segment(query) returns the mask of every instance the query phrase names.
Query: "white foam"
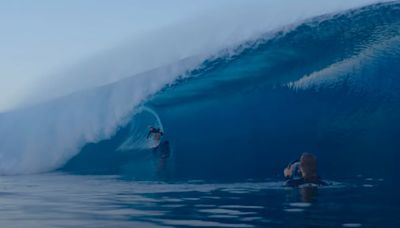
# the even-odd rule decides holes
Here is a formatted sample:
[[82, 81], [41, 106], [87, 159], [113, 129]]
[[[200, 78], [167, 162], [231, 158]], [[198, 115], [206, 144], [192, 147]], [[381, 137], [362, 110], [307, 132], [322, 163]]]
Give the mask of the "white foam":
[[[152, 71], [105, 87], [100, 87], [34, 107], [0, 115], [0, 174], [13, 174], [43, 172], [57, 168], [77, 153], [82, 146], [87, 143], [92, 143], [112, 136], [119, 127], [125, 124], [128, 119], [133, 113], [135, 108], [142, 100], [175, 80], [176, 76], [184, 74], [187, 67], [194, 67], [199, 63], [195, 61], [177, 66], [170, 66]], [[152, 76], [152, 81], [147, 77]]]
[[286, 82], [286, 86], [295, 90], [319, 89], [322, 87], [329, 87], [341, 82], [347, 80], [351, 82], [353, 86], [357, 86], [357, 81], [365, 75], [357, 75], [360, 77], [356, 77], [353, 75], [350, 79], [349, 76], [353, 72], [361, 72], [362, 67], [366, 66], [373, 65], [372, 60], [377, 56], [383, 55], [384, 56], [393, 50], [386, 48], [388, 47], [396, 45], [400, 42], [400, 37], [396, 37], [391, 39], [380, 42], [368, 47], [364, 50], [358, 54], [349, 58], [343, 60], [332, 64], [323, 69], [304, 76], [298, 80], [287, 83]]

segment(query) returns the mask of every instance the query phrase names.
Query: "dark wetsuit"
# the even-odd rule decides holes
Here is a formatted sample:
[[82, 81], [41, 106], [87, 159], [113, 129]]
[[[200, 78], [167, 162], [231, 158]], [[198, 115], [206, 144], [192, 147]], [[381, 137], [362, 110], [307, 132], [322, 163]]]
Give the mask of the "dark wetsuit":
[[323, 181], [318, 177], [316, 180], [312, 181], [307, 181], [303, 178], [297, 179], [291, 179], [286, 181], [285, 184], [286, 186], [293, 187], [298, 187], [303, 185], [312, 184], [310, 185], [324, 186], [328, 185], [327, 183]]

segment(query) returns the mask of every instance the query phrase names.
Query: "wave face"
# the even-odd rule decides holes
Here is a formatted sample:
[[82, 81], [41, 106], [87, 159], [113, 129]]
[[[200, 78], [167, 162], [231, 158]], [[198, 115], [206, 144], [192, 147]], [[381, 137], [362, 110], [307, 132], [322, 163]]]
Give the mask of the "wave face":
[[[204, 62], [201, 68], [191, 72], [191, 77], [180, 80], [149, 99], [144, 105], [153, 108], [160, 118], [173, 150], [173, 170], [175, 178], [262, 178], [281, 175], [282, 167], [305, 151], [313, 152], [318, 156], [321, 174], [330, 178], [349, 177], [358, 175], [383, 176], [390, 179], [399, 177], [396, 171], [399, 158], [400, 142], [397, 138], [400, 131], [400, 4], [397, 2], [378, 4], [336, 15], [316, 18], [298, 26], [290, 31], [276, 33], [271, 39], [262, 39], [248, 45], [234, 56], [218, 58]], [[63, 168], [68, 171], [88, 173], [127, 173], [136, 177], [143, 176], [143, 167], [148, 167], [149, 152], [131, 146], [131, 150], [122, 151], [117, 149], [128, 139], [138, 134], [134, 129], [137, 122], [146, 121], [144, 116], [133, 115], [131, 122], [109, 140], [87, 146]], [[102, 164], [98, 164], [101, 159], [91, 160], [95, 154], [105, 156]]]
[[[262, 178], [281, 175], [282, 166], [306, 150], [318, 155], [322, 175], [331, 177], [362, 174], [373, 175], [397, 176], [395, 170], [399, 156], [396, 152], [400, 145], [395, 138], [399, 130], [399, 110], [400, 36], [400, 3], [396, 1], [312, 19], [292, 29], [274, 33], [238, 47], [235, 54], [207, 60], [198, 67], [203, 59], [199, 57], [189, 58], [175, 64], [144, 73], [115, 83], [65, 97], [26, 109], [0, 114], [0, 173], [5, 174], [33, 173], [59, 169], [69, 172], [91, 174], [122, 174], [139, 178], [150, 178], [162, 175], [178, 178]], [[160, 163], [153, 155], [151, 145], [146, 141], [148, 125], [162, 127], [173, 154], [161, 170]]]

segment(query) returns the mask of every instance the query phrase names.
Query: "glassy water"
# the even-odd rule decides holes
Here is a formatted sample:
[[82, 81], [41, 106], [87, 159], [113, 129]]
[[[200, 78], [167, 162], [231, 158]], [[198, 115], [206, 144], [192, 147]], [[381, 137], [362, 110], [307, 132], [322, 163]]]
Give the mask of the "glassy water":
[[332, 183], [331, 187], [295, 189], [282, 187], [283, 182], [268, 180], [259, 181], [249, 180], [237, 183], [211, 183], [197, 180], [175, 183], [153, 182], [141, 182], [124, 179], [118, 176], [87, 176], [56, 173], [30, 176], [9, 176], [0, 178], [0, 227], [7, 227], [400, 227], [400, 222], [396, 219], [399, 213], [398, 198], [385, 180], [360, 177], [340, 183]]

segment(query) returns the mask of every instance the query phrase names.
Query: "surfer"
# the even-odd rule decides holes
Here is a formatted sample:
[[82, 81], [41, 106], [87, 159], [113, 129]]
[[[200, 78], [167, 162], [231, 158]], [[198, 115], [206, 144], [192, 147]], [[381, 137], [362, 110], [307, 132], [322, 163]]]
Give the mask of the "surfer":
[[319, 186], [328, 185], [324, 181], [323, 182], [317, 174], [317, 160], [314, 154], [308, 153], [303, 153], [300, 159], [293, 162], [288, 165], [284, 170], [284, 175], [288, 180], [286, 181], [286, 185], [292, 187], [298, 187], [305, 184], [310, 184]]
[[154, 141], [156, 146], [152, 149], [157, 149], [159, 144], [160, 144], [161, 137], [165, 134], [161, 131], [161, 129], [160, 128], [150, 127], [149, 130], [147, 137], [148, 140], [151, 137], [153, 141]]

